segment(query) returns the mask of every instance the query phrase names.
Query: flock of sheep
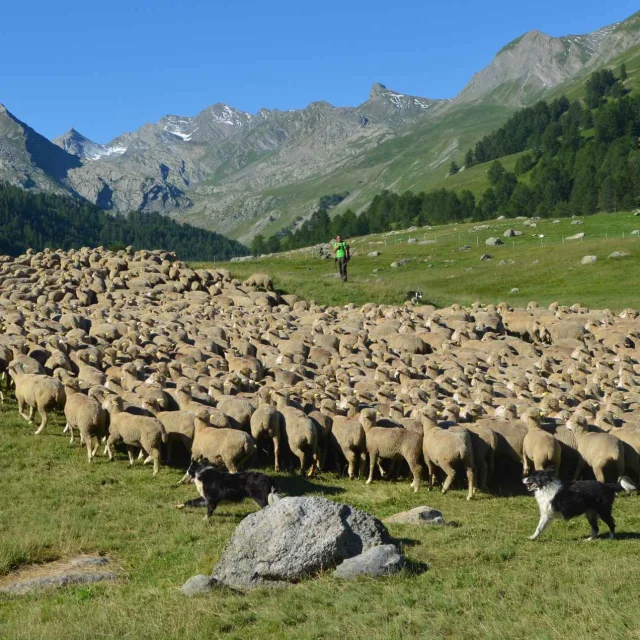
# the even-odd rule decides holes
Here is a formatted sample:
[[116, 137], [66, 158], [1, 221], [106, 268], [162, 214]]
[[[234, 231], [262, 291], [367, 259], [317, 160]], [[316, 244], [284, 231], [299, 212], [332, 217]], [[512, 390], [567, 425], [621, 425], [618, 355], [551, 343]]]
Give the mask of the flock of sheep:
[[363, 477], [370, 483], [376, 474], [409, 477], [416, 492], [425, 473], [431, 488], [436, 475], [443, 478], [442, 491], [447, 491], [458, 473], [468, 486], [468, 499], [489, 483], [498, 468], [516, 482], [522, 472], [554, 466], [560, 474], [578, 477], [589, 466], [598, 480], [627, 474], [640, 480], [640, 328], [637, 311], [593, 311], [577, 305], [510, 309], [506, 304], [439, 309], [429, 306], [350, 305], [330, 308], [274, 292], [270, 276], [256, 273], [242, 284], [225, 269], [192, 269], [165, 251], [109, 251], [100, 248], [36, 253], [0, 258], [0, 370], [11, 375], [20, 414], [31, 422], [37, 409], [42, 433], [51, 410], [63, 410], [72, 443], [77, 432], [91, 462], [101, 448], [113, 461], [118, 443], [126, 448], [131, 465], [138, 454], [157, 474], [161, 462], [204, 458], [233, 472], [258, 460], [258, 442], [275, 469], [295, 466], [308, 475], [328, 469]]

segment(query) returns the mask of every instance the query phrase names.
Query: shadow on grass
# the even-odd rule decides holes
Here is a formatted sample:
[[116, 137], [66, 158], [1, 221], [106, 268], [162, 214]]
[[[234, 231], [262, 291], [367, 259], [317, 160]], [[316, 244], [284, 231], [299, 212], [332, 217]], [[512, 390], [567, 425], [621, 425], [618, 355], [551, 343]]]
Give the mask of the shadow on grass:
[[416, 576], [428, 572], [429, 568], [428, 564], [423, 562], [406, 560], [404, 567], [404, 571], [411, 576]]
[[299, 476], [283, 476], [272, 479], [277, 488], [288, 496], [301, 496], [311, 494], [315, 494], [336, 495], [344, 493], [345, 489], [338, 487], [315, 484], [305, 477]]

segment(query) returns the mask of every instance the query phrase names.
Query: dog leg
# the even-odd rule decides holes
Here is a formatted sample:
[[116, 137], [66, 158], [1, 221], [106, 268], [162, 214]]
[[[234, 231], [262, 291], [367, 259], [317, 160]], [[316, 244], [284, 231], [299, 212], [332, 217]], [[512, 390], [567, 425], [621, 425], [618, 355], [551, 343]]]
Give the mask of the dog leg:
[[609, 539], [615, 538], [615, 522], [611, 514], [610, 506], [608, 510], [600, 510], [597, 515], [603, 520], [608, 527], [610, 531], [609, 535]]
[[207, 505], [207, 513], [205, 517], [204, 518], [205, 521], [208, 521], [214, 512], [217, 506], [217, 503], [213, 503], [209, 502]]
[[550, 524], [552, 522], [552, 518], [546, 514], [541, 514], [540, 520], [536, 529], [533, 535], [528, 538], [530, 540], [536, 540]]
[[588, 540], [596, 540], [598, 536], [599, 531], [598, 524], [598, 517], [596, 512], [592, 510], [585, 511], [585, 515], [591, 527], [591, 534]]
[[176, 506], [176, 508], [181, 509], [188, 507], [203, 507], [207, 506], [206, 498], [203, 497], [187, 501]]

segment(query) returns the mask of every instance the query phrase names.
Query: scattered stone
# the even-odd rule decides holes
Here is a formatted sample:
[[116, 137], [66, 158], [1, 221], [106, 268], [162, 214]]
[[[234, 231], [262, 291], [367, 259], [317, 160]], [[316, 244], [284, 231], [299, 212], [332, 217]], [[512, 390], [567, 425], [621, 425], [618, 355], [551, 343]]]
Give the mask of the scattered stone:
[[523, 223], [523, 227], [524, 226], [531, 228], [536, 228], [538, 223], [527, 221]]
[[509, 229], [504, 232], [503, 236], [506, 237], [514, 237], [521, 236], [522, 232], [518, 230], [510, 229]]
[[491, 255], [487, 254], [483, 254], [480, 259], [482, 261], [486, 261], [491, 260], [493, 259]]
[[251, 514], [241, 521], [224, 551], [219, 563], [214, 567], [212, 577], [228, 586], [242, 588], [295, 582], [336, 566], [344, 560], [361, 554], [370, 548], [391, 543], [390, 535], [382, 523], [376, 518], [351, 506], [315, 497], [287, 497], [260, 511]]
[[474, 232], [481, 231], [489, 229], [489, 225], [476, 225], [470, 229], [470, 232]]
[[566, 238], [566, 240], [577, 240], [581, 239], [585, 237], [585, 234], [586, 233], [582, 232]]
[[629, 252], [625, 252], [615, 251], [609, 255], [608, 258], [619, 258], [629, 256], [630, 254]]
[[415, 244], [417, 241], [418, 240], [414, 238], [410, 238], [407, 240], [407, 244]]
[[510, 294], [516, 294], [520, 292], [520, 289], [516, 287], [515, 287], [510, 290]]
[[498, 264], [500, 266], [507, 264], [507, 262], [503, 259], [501, 259]]
[[391, 263], [391, 268], [397, 268], [402, 266], [410, 262], [410, 260], [408, 259], [401, 259], [401, 260]]
[[379, 577], [396, 573], [400, 571], [405, 565], [405, 559], [398, 551], [394, 544], [374, 546], [361, 554], [343, 561], [337, 568], [334, 573], [335, 576], [343, 579], [352, 579], [361, 576]]
[[633, 215], [636, 216], [640, 216], [640, 210], [636, 210]]
[[69, 563], [73, 566], [101, 566], [105, 565], [109, 563], [109, 558], [102, 556], [80, 556], [72, 559]]
[[490, 246], [499, 246], [504, 244], [504, 243], [500, 238], [494, 237], [490, 237], [485, 241], [485, 245]]
[[378, 251], [372, 251], [367, 254], [367, 257], [377, 257], [382, 254]]
[[436, 241], [434, 240], [423, 240], [418, 243], [420, 245], [426, 245], [435, 244]]
[[585, 265], [588, 264], [592, 264], [596, 262], [597, 260], [597, 256], [591, 255], [585, 255], [581, 260], [581, 264]]
[[538, 265], [540, 261], [537, 259], [533, 261], [532, 264], [533, 265]]
[[582, 225], [585, 223], [581, 220], [577, 219], [576, 220], [572, 220], [570, 224], [573, 225]]
[[467, 245], [465, 245], [461, 247], [460, 246], [459, 251], [464, 251], [471, 250], [471, 246]]
[[389, 517], [384, 520], [385, 523], [404, 524], [408, 523], [429, 524], [446, 524], [443, 514], [440, 511], [427, 506], [419, 506], [407, 511], [400, 512]]
[[379, 269], [375, 269], [371, 272], [374, 274], [377, 274], [379, 271]]
[[558, 219], [556, 219], [552, 221], [552, 224], [556, 224], [560, 223], [560, 220]]
[[196, 595], [208, 594], [217, 585], [217, 581], [213, 578], [202, 574], [198, 574], [188, 579], [180, 589], [183, 594], [190, 597]]
[[632, 231], [631, 231], [630, 235], [640, 235], [640, 230], [634, 230]]
[[249, 262], [255, 260], [254, 256], [240, 256], [242, 257], [237, 257], [231, 258], [230, 262]]
[[71, 572], [62, 573], [55, 575], [14, 582], [0, 588], [0, 593], [5, 593], [22, 595], [46, 589], [57, 588], [75, 584], [91, 584], [97, 582], [113, 580], [117, 580], [117, 575], [112, 572], [97, 572], [69, 571]]

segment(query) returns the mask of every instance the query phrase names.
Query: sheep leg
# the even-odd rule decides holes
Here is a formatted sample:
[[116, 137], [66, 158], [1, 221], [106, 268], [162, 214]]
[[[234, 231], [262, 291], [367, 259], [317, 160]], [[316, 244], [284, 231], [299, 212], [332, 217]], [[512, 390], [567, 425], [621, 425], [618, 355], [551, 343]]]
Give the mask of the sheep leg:
[[596, 479], [598, 482], [605, 483], [605, 477], [603, 467], [593, 467], [594, 474]]
[[280, 442], [279, 437], [273, 437], [274, 453], [274, 471], [279, 473], [280, 467], [279, 454], [279, 450]]
[[153, 469], [154, 467], [153, 474], [154, 476], [158, 474], [159, 470], [160, 456], [160, 452], [158, 449], [154, 449], [151, 455], [153, 459]]
[[360, 455], [359, 476], [363, 478], [365, 476], [366, 472], [366, 453], [362, 452]]
[[111, 447], [114, 442], [114, 441], [111, 436], [107, 439], [107, 440], [104, 451], [104, 453], [108, 455], [110, 461], [114, 461], [114, 457], [113, 452]]
[[442, 488], [442, 492], [443, 494], [447, 492], [455, 479], [455, 469], [448, 463], [443, 463], [442, 468], [446, 474], [446, 478]]
[[135, 457], [134, 454], [134, 447], [130, 445], [127, 445], [127, 451], [129, 459], [129, 462], [130, 466], [133, 466]]
[[93, 447], [91, 455], [92, 459], [95, 457], [99, 447], [99, 441], [97, 437], [95, 440], [95, 446]]
[[529, 462], [527, 456], [523, 453], [522, 461], [523, 469], [523, 477], [527, 477], [529, 473]]
[[238, 469], [233, 460], [224, 460], [224, 463], [230, 473], [238, 473]]
[[466, 474], [467, 472], [468, 486], [468, 493], [467, 500], [471, 500], [476, 492], [475, 481], [475, 471], [473, 467], [467, 467]]
[[189, 473], [187, 471], [182, 478], [178, 481], [178, 484], [181, 484], [188, 481], [190, 477]]
[[378, 459], [377, 464], [378, 469], [382, 478], [386, 478], [388, 477], [388, 473], [386, 472], [382, 466], [382, 463], [380, 459]]
[[41, 416], [41, 423], [38, 429], [36, 430], [35, 435], [37, 435], [41, 433], [45, 427], [48, 421], [48, 416], [46, 412], [47, 411], [42, 410], [42, 412], [39, 408], [39, 412]]
[[371, 452], [370, 455], [369, 476], [365, 484], [370, 484], [373, 480], [374, 470], [378, 461], [378, 456], [377, 452]]
[[345, 452], [348, 463], [348, 476], [352, 481], [355, 476], [355, 470], [357, 457], [355, 452], [349, 450]]
[[312, 463], [310, 468], [307, 474], [307, 477], [311, 477], [319, 466], [318, 456], [316, 450], [314, 450], [312, 456]]
[[580, 476], [584, 463], [583, 459], [579, 459], [577, 465], [573, 480], [577, 481]]
[[421, 480], [421, 468], [419, 462], [411, 462], [407, 461], [410, 467], [413, 478], [411, 485], [416, 493], [419, 491], [420, 484]]
[[[145, 451], [144, 448], [141, 447], [141, 448], [138, 455], [138, 460], [142, 460], [143, 459], [145, 455]], [[142, 463], [145, 464], [146, 464], [146, 462]]]
[[89, 436], [86, 440], [86, 445], [88, 458], [88, 462], [91, 463], [93, 458], [92, 447], [91, 439]]
[[482, 490], [486, 490], [487, 484], [487, 468], [486, 459], [480, 458], [477, 463], [478, 487], [482, 489]]
[[74, 431], [72, 426], [68, 423], [67, 423], [63, 432], [63, 434], [67, 432], [68, 431], [70, 431], [70, 444], [72, 445], [74, 442]]
[[426, 461], [427, 466], [428, 480], [428, 490], [431, 491], [433, 487], [433, 482], [435, 475], [435, 465], [429, 460]]

